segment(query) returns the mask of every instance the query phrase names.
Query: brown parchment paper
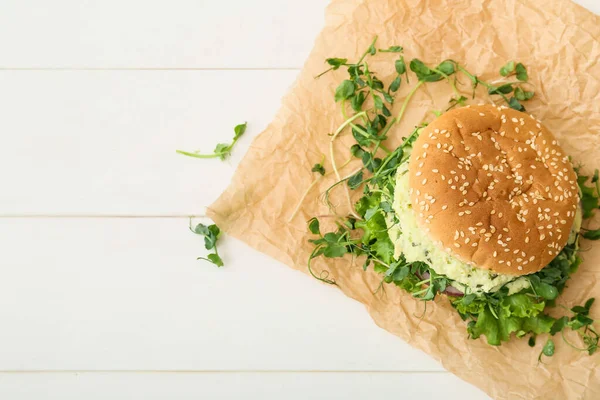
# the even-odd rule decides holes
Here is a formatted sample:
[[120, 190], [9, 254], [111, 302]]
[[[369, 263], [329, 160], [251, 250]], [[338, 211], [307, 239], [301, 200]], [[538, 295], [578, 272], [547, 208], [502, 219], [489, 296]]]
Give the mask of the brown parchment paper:
[[[529, 111], [544, 121], [575, 161], [584, 163], [588, 171], [600, 166], [600, 17], [566, 0], [333, 0], [326, 10], [326, 25], [316, 41], [314, 49], [272, 123], [255, 139], [237, 171], [230, 186], [209, 209], [209, 216], [226, 232], [295, 269], [307, 272], [306, 262], [310, 252], [306, 222], [311, 216], [329, 214], [319, 196], [336, 179], [330, 174], [312, 189], [292, 222], [287, 222], [294, 208], [316, 175], [309, 170], [329, 151], [329, 136], [343, 121], [338, 104], [333, 101], [334, 89], [346, 75], [341, 69], [316, 80], [312, 78], [327, 67], [323, 61], [328, 57], [344, 57], [356, 61], [375, 35], [379, 35], [378, 46], [404, 45], [407, 61], [417, 56], [429, 64], [452, 58], [487, 80], [497, 77], [499, 67], [509, 60], [521, 60], [528, 68], [537, 96], [526, 105]], [[423, 306], [398, 288], [388, 285], [384, 293], [373, 294], [380, 283], [380, 277], [348, 259], [317, 261], [315, 271], [328, 270], [339, 286], [331, 287], [364, 304], [377, 324], [430, 355], [459, 377], [479, 387], [495, 399], [600, 399], [600, 356], [574, 351], [556, 337], [557, 349], [555, 356], [538, 365], [537, 357], [546, 338], [539, 338], [535, 349], [528, 347], [527, 340], [514, 340], [499, 347], [488, 346], [484, 340], [467, 340], [466, 325], [443, 297], [427, 309], [422, 321]], [[432, 109], [444, 110], [451, 95], [449, 84], [440, 82], [425, 84], [412, 100], [402, 122], [390, 131], [389, 147], [396, 145], [417, 123], [433, 120]], [[595, 295], [600, 301], [600, 246], [583, 241], [585, 261], [560, 299], [560, 303], [569, 306]], [[393, 54], [380, 54], [369, 65], [386, 83], [393, 79]], [[351, 139], [347, 131], [334, 145], [338, 165], [348, 158]], [[333, 196], [341, 214], [348, 203], [341, 188]], [[414, 82], [403, 85], [396, 101], [398, 106]], [[358, 166], [352, 163], [341, 171], [342, 176], [348, 175]], [[469, 92], [469, 81], [460, 77], [465, 94]], [[569, 339], [580, 344], [577, 334], [569, 334]], [[596, 305], [592, 316], [600, 318]], [[331, 163], [324, 165], [331, 172]]]

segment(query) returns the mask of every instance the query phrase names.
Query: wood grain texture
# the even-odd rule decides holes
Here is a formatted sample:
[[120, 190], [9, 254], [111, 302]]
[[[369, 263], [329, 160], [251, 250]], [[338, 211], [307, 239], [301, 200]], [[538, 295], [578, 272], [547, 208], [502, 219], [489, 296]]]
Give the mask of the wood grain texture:
[[49, 400], [97, 400], [109, 398], [114, 399], [142, 400], [176, 399], [180, 400], [197, 399], [236, 400], [240, 399], [289, 400], [337, 400], [397, 397], [401, 399], [440, 398], [447, 400], [482, 400], [487, 399], [478, 389], [464, 385], [454, 376], [448, 373], [427, 374], [417, 373], [406, 374], [396, 373], [192, 373], [80, 373], [6, 374], [0, 373], [0, 397], [16, 400], [27, 400], [41, 398]]
[[[101, 216], [196, 215], [223, 190], [254, 136], [266, 127], [307, 56], [322, 25], [326, 1], [148, 1], [130, 0], [95, 2], [60, 0], [48, 4], [26, 0], [5, 2], [0, 13], [0, 130], [3, 141], [0, 151], [3, 188], [0, 203], [0, 238], [3, 244], [0, 287], [0, 354], [0, 370], [21, 372], [0, 374], [0, 398], [120, 399], [255, 398], [273, 399], [398, 397], [405, 398], [486, 399], [485, 395], [442, 370], [437, 363], [375, 326], [361, 306], [229, 238], [222, 245], [227, 268], [219, 269], [194, 261], [203, 252], [201, 240], [187, 231], [185, 218], [105, 218]], [[250, 127], [229, 162], [201, 161], [175, 155], [174, 148], [211, 150], [216, 143], [229, 140], [232, 126], [247, 119]], [[156, 373], [27, 373], [26, 370], [161, 370]], [[69, 216], [90, 215], [100, 218], [14, 218], [35, 215]], [[597, 0], [577, 0], [579, 4], [600, 13]], [[170, 373], [182, 369], [216, 371], [211, 373]]]
[[0, 319], [3, 327], [0, 331], [0, 370], [191, 370], [234, 371], [238, 370], [425, 371], [442, 371], [441, 365], [374, 325], [361, 305], [302, 274], [288, 269], [232, 239], [225, 238], [220, 247], [226, 266], [221, 269], [195, 258], [206, 254], [201, 238], [189, 232], [186, 218], [83, 218], [17, 218], [3, 220], [0, 226], [0, 241], [3, 245], [0, 286]]
[[96, 2], [83, 2], [75, 0], [59, 0], [48, 3], [31, 0], [9, 1], [9, 6], [4, 5], [0, 14], [0, 67], [7, 68], [266, 68], [300, 68], [312, 47], [313, 41], [323, 24], [326, 0], [279, 1], [275, 0], [244, 1], [176, 0], [165, 1], [115, 0]]
[[[5, 141], [0, 148], [0, 168], [3, 172], [3, 192], [0, 198], [0, 215], [108, 215], [191, 215], [201, 213], [227, 185], [239, 161], [249, 148], [252, 138], [267, 126], [279, 106], [280, 99], [295, 79], [297, 71], [0, 71], [0, 107], [3, 111], [0, 127]], [[248, 132], [236, 145], [232, 156], [228, 161], [192, 159], [175, 153], [175, 149], [212, 151], [217, 143], [232, 141], [234, 124], [248, 121]]]

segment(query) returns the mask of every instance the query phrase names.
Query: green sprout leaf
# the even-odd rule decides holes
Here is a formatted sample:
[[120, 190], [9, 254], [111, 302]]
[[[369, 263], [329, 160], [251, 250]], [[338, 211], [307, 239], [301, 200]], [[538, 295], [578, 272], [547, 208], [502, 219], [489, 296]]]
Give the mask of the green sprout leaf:
[[403, 47], [401, 46], [397, 46], [397, 45], [395, 46], [391, 46], [387, 49], [379, 49], [380, 52], [383, 52], [398, 53], [403, 51]]
[[211, 262], [217, 266], [217, 267], [221, 267], [224, 265], [222, 260], [218, 254], [214, 253], [207, 255], [207, 260]]
[[401, 57], [401, 58], [395, 61], [395, 66], [396, 72], [400, 75], [406, 73], [406, 65], [404, 60], [405, 59]]
[[512, 108], [518, 111], [519, 111], [523, 112], [527, 110], [525, 108], [515, 97], [511, 97], [513, 98], [510, 98], [509, 103], [510, 108]]
[[587, 183], [590, 179], [590, 177], [585, 175], [580, 174], [580, 168], [576, 168], [578, 185], [581, 193], [581, 201], [583, 216], [584, 219], [588, 219], [593, 217], [596, 209], [600, 208], [600, 187], [597, 176], [598, 170], [595, 171], [591, 180], [593, 185], [588, 185]]
[[554, 300], [558, 295], [558, 289], [554, 286], [548, 283], [542, 281], [538, 275], [532, 275], [528, 278], [533, 289], [535, 294], [541, 297], [546, 300]]
[[524, 91], [521, 87], [517, 87], [514, 93], [516, 98], [520, 101], [526, 101], [530, 99], [534, 96], [534, 92], [532, 91]]
[[512, 84], [508, 83], [510, 84], [505, 84], [498, 87], [492, 87], [488, 89], [488, 93], [492, 95], [495, 94], [508, 94], [512, 92], [513, 88]]
[[365, 92], [361, 91], [355, 95], [351, 97], [351, 106], [353, 110], [357, 112], [361, 111], [363, 104], [364, 103], [366, 98], [364, 93]]
[[556, 320], [551, 329], [550, 334], [554, 336], [557, 333], [562, 331], [567, 325], [569, 318], [565, 316], [562, 317]]
[[312, 234], [319, 235], [320, 235], [320, 224], [318, 219], [316, 218], [311, 218], [308, 223], [308, 226], [309, 230]]
[[375, 41], [373, 41], [369, 47], [368, 49], [368, 53], [371, 55], [375, 55], [376, 54]]
[[321, 162], [316, 164], [315, 163], [311, 170], [313, 172], [318, 172], [321, 176], [325, 175], [325, 169]]
[[538, 361], [541, 361], [542, 355], [549, 357], [553, 356], [555, 351], [555, 345], [553, 340], [552, 339], [548, 339], [543, 348], [538, 358]]
[[351, 155], [357, 158], [361, 158], [361, 160], [364, 153], [364, 149], [359, 145], [357, 144], [353, 144], [350, 149]]
[[413, 59], [410, 63], [410, 68], [417, 76], [420, 80], [425, 77], [431, 74], [432, 72], [429, 67], [426, 66], [421, 60], [417, 59]]
[[582, 234], [583, 238], [590, 240], [600, 240], [600, 227], [599, 229], [593, 230], [588, 230]]
[[234, 133], [235, 133], [234, 137], [234, 141], [235, 141], [241, 137], [245, 132], [247, 127], [247, 122], [242, 123], [244, 124], [239, 124], [234, 127]]
[[591, 308], [591, 307], [595, 301], [595, 298], [591, 298], [587, 300], [584, 306], [584, 308], [587, 310], [588, 314]]
[[355, 84], [353, 81], [348, 80], [344, 80], [337, 88], [335, 92], [335, 101], [338, 102], [349, 98], [354, 95], [355, 89], [356, 89]]
[[400, 88], [401, 82], [401, 78], [399, 74], [392, 82], [389, 87], [389, 89], [391, 92], [395, 92]]
[[526, 68], [522, 63], [518, 63], [515, 68], [516, 74], [517, 79], [520, 81], [527, 82], [528, 80], [528, 74]]
[[348, 60], [345, 58], [330, 58], [326, 59], [326, 61], [331, 67], [332, 65], [332, 69], [335, 70], [339, 69], [342, 66], [346, 64]]
[[455, 64], [451, 61], [448, 60], [444, 61], [438, 65], [437, 70], [449, 76], [455, 73]]
[[390, 117], [392, 115], [390, 111], [385, 104], [384, 106], [383, 104], [382, 108], [382, 112], [385, 117]]
[[509, 61], [509, 62], [500, 68], [500, 75], [504, 76], [505, 77], [511, 75], [515, 70], [515, 62], [513, 61]]
[[341, 257], [347, 253], [347, 249], [344, 245], [336, 244], [330, 244], [324, 249], [323, 254], [325, 257], [330, 258], [334, 258]]
[[351, 177], [350, 177], [348, 181], [348, 185], [352, 190], [356, 189], [362, 184], [363, 180], [363, 172], [359, 171]]
[[436, 82], [444, 78], [440, 74], [436, 73], [424, 64], [421, 60], [417, 59], [413, 59], [410, 63], [410, 69], [416, 74], [419, 81], [428, 82]]
[[376, 108], [380, 110], [383, 109], [383, 102], [381, 98], [377, 95], [374, 95], [373, 97], [374, 101], [374, 104]]

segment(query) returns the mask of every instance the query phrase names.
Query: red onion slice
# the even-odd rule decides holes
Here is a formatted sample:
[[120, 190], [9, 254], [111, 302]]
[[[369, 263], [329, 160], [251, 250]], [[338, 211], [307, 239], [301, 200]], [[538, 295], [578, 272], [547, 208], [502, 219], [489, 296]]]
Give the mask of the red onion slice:
[[[459, 297], [464, 296], [464, 293], [458, 289], [450, 285], [448, 285], [443, 293], [449, 296], [455, 297]], [[421, 280], [425, 280], [429, 279], [430, 275], [429, 272], [425, 272], [421, 274], [416, 274]]]

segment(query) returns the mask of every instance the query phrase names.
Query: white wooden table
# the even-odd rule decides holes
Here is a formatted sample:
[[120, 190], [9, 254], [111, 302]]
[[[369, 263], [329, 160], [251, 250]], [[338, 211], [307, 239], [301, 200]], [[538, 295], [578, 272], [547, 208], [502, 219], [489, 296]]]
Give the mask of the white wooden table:
[[[359, 399], [392, 396], [402, 398], [487, 399], [482, 392], [444, 371], [438, 363], [374, 325], [361, 305], [227, 237], [222, 244], [226, 267], [221, 269], [194, 260], [203, 253], [202, 241], [187, 230], [188, 215], [201, 214], [225, 187], [252, 138], [267, 125], [310, 50], [323, 21], [326, 0], [281, 1], [277, 0], [156, 0], [58, 1], [3, 0], [0, 9], [0, 167], [2, 179], [0, 238], [0, 399]], [[211, 150], [216, 143], [231, 139], [233, 125], [246, 120], [250, 126], [228, 162], [198, 160], [175, 155], [175, 148]], [[600, 13], [598, 0], [578, 0], [580, 4]]]

